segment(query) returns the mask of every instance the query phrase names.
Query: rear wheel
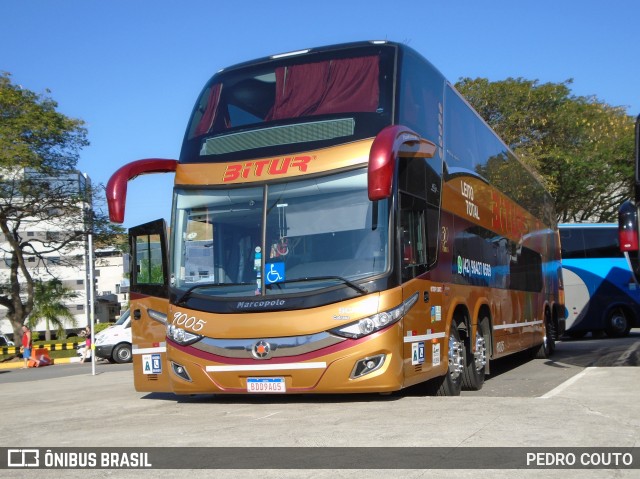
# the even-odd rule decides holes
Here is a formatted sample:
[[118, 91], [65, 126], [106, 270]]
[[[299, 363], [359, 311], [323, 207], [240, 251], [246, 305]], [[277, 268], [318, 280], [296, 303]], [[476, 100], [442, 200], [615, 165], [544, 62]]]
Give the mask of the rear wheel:
[[462, 387], [466, 390], [480, 390], [483, 386], [485, 378], [487, 361], [487, 352], [486, 331], [488, 331], [488, 318], [484, 317], [480, 322], [476, 330], [475, 338], [470, 338], [465, 351], [465, 364], [462, 381]]
[[613, 337], [622, 337], [627, 335], [631, 328], [631, 324], [625, 312], [622, 308], [616, 307], [608, 314], [606, 322], [606, 327], [605, 331], [608, 336]]
[[428, 382], [426, 386], [428, 394], [439, 396], [459, 396], [461, 389], [465, 363], [465, 355], [464, 344], [460, 339], [460, 335], [458, 329], [458, 322], [451, 325], [448, 341], [448, 369], [446, 375], [435, 379]]
[[542, 344], [538, 347], [535, 353], [535, 358], [540, 359], [546, 359], [550, 357], [555, 350], [555, 326], [551, 318], [549, 311], [545, 311], [544, 330], [544, 335]]

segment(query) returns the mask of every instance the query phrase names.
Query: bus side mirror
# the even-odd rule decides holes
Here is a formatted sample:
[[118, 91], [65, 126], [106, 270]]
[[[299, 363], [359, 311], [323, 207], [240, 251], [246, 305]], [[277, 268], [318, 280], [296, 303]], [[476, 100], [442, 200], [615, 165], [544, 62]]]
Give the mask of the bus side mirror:
[[370, 149], [368, 168], [368, 194], [370, 202], [389, 198], [392, 193], [393, 180], [396, 169], [396, 158], [400, 156], [416, 158], [432, 158], [435, 154], [437, 148], [434, 143], [422, 138], [410, 129], [400, 125], [386, 126], [375, 138]]
[[633, 202], [627, 200], [619, 207], [619, 218], [618, 229], [620, 250], [624, 252], [633, 251], [637, 251], [639, 248], [638, 212], [638, 211]]
[[124, 221], [127, 187], [127, 182], [136, 177], [143, 174], [158, 173], [175, 172], [178, 164], [177, 160], [152, 158], [134, 161], [123, 166], [116, 171], [110, 178], [106, 186], [106, 196], [108, 205], [110, 220], [115, 223], [123, 223]]
[[640, 284], [640, 262], [639, 239], [640, 234], [638, 220], [638, 209], [632, 201], [628, 200], [619, 207], [619, 222], [618, 226], [619, 238], [619, 246], [626, 259], [635, 279], [636, 283]]

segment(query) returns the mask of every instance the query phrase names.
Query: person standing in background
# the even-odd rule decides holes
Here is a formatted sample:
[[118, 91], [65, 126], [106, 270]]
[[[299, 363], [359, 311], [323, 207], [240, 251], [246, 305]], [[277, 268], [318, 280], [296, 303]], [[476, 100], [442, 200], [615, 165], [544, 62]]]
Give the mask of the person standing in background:
[[28, 362], [31, 356], [32, 342], [32, 335], [30, 330], [25, 324], [22, 327], [23, 336], [22, 334], [22, 344], [21, 351], [24, 361], [24, 368], [26, 369], [28, 366]]
[[85, 349], [83, 352], [80, 363], [84, 363], [87, 355], [88, 353], [91, 349], [91, 331], [90, 326], [86, 325], [84, 332], [85, 336]]

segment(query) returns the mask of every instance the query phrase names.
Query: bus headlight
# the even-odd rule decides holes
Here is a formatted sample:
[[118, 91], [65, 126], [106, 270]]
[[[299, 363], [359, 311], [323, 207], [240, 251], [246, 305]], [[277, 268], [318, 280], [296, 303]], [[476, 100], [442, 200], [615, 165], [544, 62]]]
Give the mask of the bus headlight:
[[410, 309], [417, 301], [420, 294], [417, 292], [397, 307], [359, 320], [355, 322], [330, 330], [330, 332], [339, 336], [355, 339], [368, 335], [387, 327], [395, 323], [405, 316]]
[[192, 344], [200, 340], [203, 336], [195, 334], [178, 327], [174, 325], [169, 325], [167, 328], [167, 337], [173, 341], [179, 344], [184, 346]]

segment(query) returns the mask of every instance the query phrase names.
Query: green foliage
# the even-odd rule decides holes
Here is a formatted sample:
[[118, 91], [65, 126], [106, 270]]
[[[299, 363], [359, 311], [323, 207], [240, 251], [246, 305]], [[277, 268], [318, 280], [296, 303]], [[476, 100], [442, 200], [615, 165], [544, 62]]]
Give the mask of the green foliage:
[[633, 152], [634, 118], [626, 114], [624, 108], [610, 106], [593, 97], [573, 96], [570, 89], [571, 81], [541, 84], [536, 80], [514, 79], [492, 82], [483, 78], [463, 78], [455, 86], [485, 120], [519, 157], [542, 176], [545, 185], [555, 199], [558, 221], [615, 221], [619, 204], [632, 195], [634, 170]]
[[[73, 252], [82, 246], [89, 232], [93, 233], [96, 245], [123, 232], [122, 228], [111, 224], [99, 205], [104, 202], [101, 186], [93, 187], [75, 170], [81, 149], [88, 145], [87, 131], [82, 120], [70, 118], [57, 111], [57, 103], [45, 95], [40, 95], [12, 83], [9, 73], [0, 73], [0, 230], [4, 239], [4, 260], [9, 268], [0, 273], [0, 305], [5, 307], [16, 338], [21, 339], [21, 327], [34, 308], [35, 288], [34, 267], [41, 268], [53, 276], [47, 268], [48, 260], [55, 255], [63, 266], [73, 264]], [[26, 224], [29, 228], [50, 232], [54, 224], [56, 232], [45, 239], [25, 236], [24, 231]]]
[[75, 168], [81, 148], [88, 145], [87, 134], [83, 121], [69, 118], [56, 111], [57, 103], [49, 98], [35, 93], [12, 83], [9, 74], [4, 73], [0, 75], [0, 132], [0, 165], [4, 168], [11, 166], [29, 167], [45, 171], [68, 171]]
[[78, 344], [84, 344], [85, 339], [80, 337], [73, 337], [67, 339], [43, 340], [38, 340], [33, 342], [34, 349], [43, 346], [47, 344], [52, 345], [65, 344], [72, 343], [77, 347]]
[[63, 286], [60, 280], [55, 279], [46, 282], [35, 280], [35, 285], [34, 306], [28, 321], [29, 329], [34, 330], [39, 320], [44, 319], [48, 335], [52, 327], [55, 328], [57, 337], [62, 338], [66, 336], [64, 320], [71, 324], [72, 327], [77, 327], [75, 316], [70, 311], [66, 305], [69, 301], [78, 297], [77, 293]]
[[116, 323], [97, 323], [95, 324], [94, 325], [94, 335], [108, 328], [114, 324]]
[[140, 261], [140, 270], [137, 276], [137, 282], [140, 284], [163, 284], [164, 278], [162, 264], [155, 261], [151, 260], [145, 258]]

